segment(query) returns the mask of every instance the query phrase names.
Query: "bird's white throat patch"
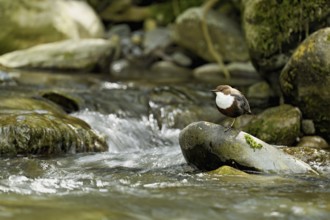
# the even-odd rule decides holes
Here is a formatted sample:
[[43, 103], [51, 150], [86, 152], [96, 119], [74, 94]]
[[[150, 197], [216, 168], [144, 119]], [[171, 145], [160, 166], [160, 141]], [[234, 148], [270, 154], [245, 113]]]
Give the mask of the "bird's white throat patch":
[[229, 94], [227, 95], [223, 94], [225, 93], [220, 92], [216, 92], [216, 104], [219, 108], [223, 109], [227, 109], [228, 108], [232, 105], [234, 101], [234, 97]]

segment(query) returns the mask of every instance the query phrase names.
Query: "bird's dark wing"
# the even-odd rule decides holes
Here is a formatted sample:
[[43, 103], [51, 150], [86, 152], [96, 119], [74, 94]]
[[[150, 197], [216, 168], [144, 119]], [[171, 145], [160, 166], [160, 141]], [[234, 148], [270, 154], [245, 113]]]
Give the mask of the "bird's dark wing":
[[236, 99], [241, 108], [245, 111], [243, 112], [246, 113], [251, 114], [251, 112], [249, 104], [247, 100], [244, 95], [238, 95], [234, 94], [233, 97], [234, 95]]

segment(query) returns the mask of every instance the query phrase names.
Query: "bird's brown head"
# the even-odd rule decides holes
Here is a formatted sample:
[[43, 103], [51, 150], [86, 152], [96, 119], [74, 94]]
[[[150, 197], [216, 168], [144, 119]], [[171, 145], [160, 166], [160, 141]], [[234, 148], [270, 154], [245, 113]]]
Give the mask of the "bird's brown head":
[[217, 89], [210, 90], [215, 93], [217, 92], [221, 92], [225, 94], [228, 94], [232, 87], [228, 85], [220, 85], [215, 88]]

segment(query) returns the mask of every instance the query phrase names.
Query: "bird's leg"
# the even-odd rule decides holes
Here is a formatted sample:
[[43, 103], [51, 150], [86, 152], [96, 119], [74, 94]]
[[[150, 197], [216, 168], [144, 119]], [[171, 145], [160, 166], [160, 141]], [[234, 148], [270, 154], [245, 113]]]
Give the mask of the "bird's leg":
[[235, 122], [236, 118], [234, 118], [234, 119], [229, 127], [226, 128], [225, 131], [226, 132], [230, 130], [231, 130], [231, 129], [233, 126]]

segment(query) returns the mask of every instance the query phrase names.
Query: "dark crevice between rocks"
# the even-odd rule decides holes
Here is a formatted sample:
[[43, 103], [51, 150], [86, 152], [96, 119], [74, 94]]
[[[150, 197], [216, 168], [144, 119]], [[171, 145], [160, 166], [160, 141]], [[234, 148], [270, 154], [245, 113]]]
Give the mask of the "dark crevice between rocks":
[[79, 107], [77, 103], [73, 100], [60, 94], [54, 93], [55, 92], [50, 92], [42, 95], [42, 97], [55, 103], [61, 107], [65, 112], [69, 114], [75, 112], [79, 111]]
[[261, 173], [260, 171], [252, 167], [245, 166], [238, 163], [234, 160], [228, 160], [226, 161], [225, 161], [224, 165], [226, 165], [234, 168], [245, 172], [250, 173], [256, 174], [257, 173]]

